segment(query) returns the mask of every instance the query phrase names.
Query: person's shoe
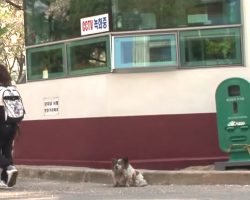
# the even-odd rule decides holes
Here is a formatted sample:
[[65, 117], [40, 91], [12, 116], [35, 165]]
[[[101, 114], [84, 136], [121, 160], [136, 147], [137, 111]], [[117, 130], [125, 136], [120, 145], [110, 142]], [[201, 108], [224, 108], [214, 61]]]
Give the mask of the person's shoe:
[[16, 184], [16, 180], [17, 178], [18, 172], [16, 168], [14, 166], [10, 165], [7, 169], [6, 172], [8, 176], [7, 181], [7, 186], [10, 187], [14, 186]]
[[9, 186], [2, 180], [0, 180], [0, 189], [9, 189], [11, 187], [7, 187]]

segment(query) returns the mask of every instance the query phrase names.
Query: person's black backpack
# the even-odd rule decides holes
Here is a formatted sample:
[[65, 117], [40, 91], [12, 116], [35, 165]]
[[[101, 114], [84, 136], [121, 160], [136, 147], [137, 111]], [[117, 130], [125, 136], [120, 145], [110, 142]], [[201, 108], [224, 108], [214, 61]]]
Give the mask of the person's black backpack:
[[23, 104], [22, 99], [19, 92], [17, 90], [15, 86], [10, 86], [6, 87], [0, 86], [0, 94], [2, 94], [1, 100], [4, 107], [5, 115], [5, 121], [8, 122], [13, 123], [17, 123], [23, 120], [25, 112], [25, 110]]

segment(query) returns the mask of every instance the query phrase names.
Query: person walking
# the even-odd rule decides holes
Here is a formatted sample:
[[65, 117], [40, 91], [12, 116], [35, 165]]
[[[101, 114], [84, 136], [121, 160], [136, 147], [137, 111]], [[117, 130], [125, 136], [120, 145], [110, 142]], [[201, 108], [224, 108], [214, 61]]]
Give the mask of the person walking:
[[[3, 100], [2, 101], [3, 90], [0, 90], [0, 168], [2, 169], [1, 176], [0, 184], [0, 188], [10, 188], [16, 184], [16, 180], [17, 178], [18, 172], [16, 168], [13, 164], [12, 149], [13, 151], [13, 142], [18, 128], [18, 124], [6, 121], [5, 116], [5, 110]], [[11, 86], [11, 77], [7, 69], [4, 65], [0, 64], [0, 87], [6, 87]]]

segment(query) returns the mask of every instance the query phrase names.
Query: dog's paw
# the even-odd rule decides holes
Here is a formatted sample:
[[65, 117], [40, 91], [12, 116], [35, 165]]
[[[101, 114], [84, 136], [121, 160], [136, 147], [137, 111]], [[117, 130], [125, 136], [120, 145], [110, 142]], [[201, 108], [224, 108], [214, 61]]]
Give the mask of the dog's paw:
[[141, 183], [140, 182], [139, 187], [144, 187], [148, 185], [148, 183], [146, 181]]
[[129, 187], [131, 186], [127, 183], [126, 185], [125, 183], [125, 187]]

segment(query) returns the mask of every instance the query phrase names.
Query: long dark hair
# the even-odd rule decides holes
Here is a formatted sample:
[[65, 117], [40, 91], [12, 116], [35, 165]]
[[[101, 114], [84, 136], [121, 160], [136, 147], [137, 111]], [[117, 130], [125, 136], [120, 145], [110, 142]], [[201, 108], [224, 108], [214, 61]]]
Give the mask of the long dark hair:
[[7, 67], [0, 63], [0, 84], [4, 86], [7, 86], [11, 85], [11, 77], [9, 72], [8, 71]]

